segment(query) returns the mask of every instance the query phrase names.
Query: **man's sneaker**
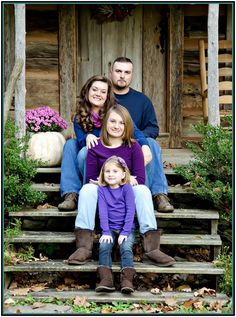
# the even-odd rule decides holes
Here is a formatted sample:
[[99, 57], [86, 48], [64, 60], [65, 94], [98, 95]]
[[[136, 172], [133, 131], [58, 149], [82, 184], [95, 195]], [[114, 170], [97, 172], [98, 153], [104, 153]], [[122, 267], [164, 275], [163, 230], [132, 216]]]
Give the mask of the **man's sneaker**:
[[78, 195], [77, 193], [73, 192], [71, 193], [67, 193], [64, 197], [64, 201], [58, 205], [58, 209], [61, 211], [71, 211], [77, 209]]
[[157, 211], [162, 212], [166, 212], [166, 213], [175, 211], [173, 205], [170, 204], [169, 199], [166, 194], [162, 193], [161, 193], [153, 196], [154, 207]]

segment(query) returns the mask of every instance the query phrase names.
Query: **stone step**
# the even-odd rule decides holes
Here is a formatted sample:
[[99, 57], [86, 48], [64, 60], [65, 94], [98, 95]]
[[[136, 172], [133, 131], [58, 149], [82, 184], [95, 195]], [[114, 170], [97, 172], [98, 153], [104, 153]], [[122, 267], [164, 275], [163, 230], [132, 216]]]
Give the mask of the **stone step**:
[[[89, 302], [105, 303], [118, 302], [141, 303], [145, 302], [150, 303], [164, 303], [168, 299], [173, 298], [179, 305], [191, 299], [195, 301], [200, 299], [203, 303], [207, 304], [214, 302], [219, 302], [225, 304], [230, 300], [225, 294], [217, 293], [216, 292], [216, 296], [211, 296], [207, 295], [203, 297], [196, 297], [193, 292], [161, 292], [161, 294], [153, 294], [149, 291], [136, 291], [131, 294], [123, 294], [117, 291], [109, 293], [97, 293], [93, 290], [86, 290], [64, 291], [58, 291], [54, 289], [47, 289], [47, 290], [38, 292], [34, 292], [28, 293], [34, 298], [39, 300], [51, 298], [55, 298], [63, 300], [79, 297], [84, 298]], [[9, 289], [4, 292], [4, 298], [6, 299], [11, 296]], [[23, 295], [14, 296], [14, 300], [19, 299], [24, 299], [27, 297]], [[127, 313], [124, 314], [127, 315]]]
[[[200, 219], [217, 220], [219, 219], [219, 215], [218, 211], [214, 210], [196, 209], [176, 209], [171, 213], [166, 213], [156, 212], [155, 210], [155, 214], [156, 218], [161, 219]], [[9, 212], [9, 216], [12, 217], [76, 217], [78, 211], [77, 210], [73, 211], [59, 211], [58, 208], [49, 208], [47, 209], [27, 209], [20, 211], [13, 212]]]
[[[52, 183], [34, 183], [30, 186], [37, 191], [48, 192], [60, 192], [60, 184]], [[186, 187], [179, 185], [175, 186], [169, 186], [168, 189], [168, 193], [171, 194], [194, 194], [194, 190], [190, 187]]]
[[[224, 273], [224, 269], [215, 267], [213, 263], [207, 262], [189, 262], [185, 261], [181, 262], [176, 262], [173, 266], [167, 267], [159, 267], [149, 262], [144, 263], [138, 262], [134, 262], [134, 266], [137, 273], [155, 273], [160, 274], [165, 273], [170, 274], [174, 273], [179, 274], [197, 274], [216, 275], [220, 275]], [[4, 268], [4, 272], [95, 272], [98, 265], [98, 261], [89, 262], [84, 265], [68, 265], [65, 260], [50, 260], [46, 262], [41, 261], [25, 263], [13, 265], [6, 265]], [[120, 267], [119, 263], [113, 263], [112, 268], [113, 272], [120, 272]]]
[[[75, 242], [75, 238], [74, 233], [70, 232], [62, 232], [40, 231], [41, 232], [35, 231], [23, 231], [18, 235], [10, 236], [8, 239], [9, 243], [71, 243]], [[219, 235], [193, 234], [163, 234], [161, 237], [161, 245], [196, 245], [201, 246], [199, 245], [216, 246], [221, 246], [222, 243]]]

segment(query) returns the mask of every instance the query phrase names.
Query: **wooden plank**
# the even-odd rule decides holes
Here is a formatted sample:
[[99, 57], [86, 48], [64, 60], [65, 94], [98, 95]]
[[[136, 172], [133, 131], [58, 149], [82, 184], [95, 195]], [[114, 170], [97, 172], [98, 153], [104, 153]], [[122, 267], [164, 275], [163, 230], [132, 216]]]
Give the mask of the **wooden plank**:
[[[213, 263], [205, 262], [176, 262], [173, 266], [169, 267], [158, 267], [150, 262], [146, 261], [144, 263], [138, 262], [134, 262], [134, 267], [137, 273], [154, 273], [161, 274], [165, 273], [170, 274], [174, 273], [181, 274], [199, 274], [220, 275], [224, 273], [224, 269], [215, 267]], [[25, 263], [14, 265], [8, 265], [4, 266], [4, 272], [64, 272], [95, 272], [99, 263], [96, 261], [86, 263], [86, 265], [68, 265], [65, 260], [50, 260], [46, 262], [39, 261], [35, 262]], [[119, 263], [112, 263], [112, 272], [120, 272], [120, 267]]]
[[[49, 192], [59, 192], [60, 190], [60, 184], [52, 183], [35, 183], [31, 185], [32, 188], [38, 191]], [[180, 186], [176, 187], [169, 186], [168, 189], [168, 193], [175, 194], [193, 194], [194, 192], [194, 190], [193, 189], [189, 187], [190, 188]]]
[[82, 87], [91, 76], [103, 74], [102, 69], [102, 25], [97, 23], [96, 19], [91, 19], [91, 13], [88, 5], [79, 5], [78, 8], [78, 61], [77, 88], [78, 94]]
[[[143, 5], [143, 73], [143, 92], [148, 96], [149, 96], [153, 103], [157, 117], [159, 126], [161, 132], [167, 131], [166, 120], [166, 65], [165, 61], [166, 57], [166, 52], [161, 52], [160, 35], [161, 37], [161, 28], [157, 27], [161, 22], [164, 17], [160, 13], [160, 6], [149, 4], [151, 5]], [[150, 76], [150, 72], [158, 73], [158, 80], [156, 80], [156, 76]]]
[[223, 90], [232, 91], [232, 81], [220, 81], [219, 84], [219, 90], [221, 91]]
[[[232, 55], [230, 54], [218, 54], [218, 62], [221, 63], [232, 63]], [[209, 59], [210, 58], [206, 57], [206, 63], [209, 63]]]
[[[219, 215], [218, 211], [213, 210], [193, 209], [175, 209], [174, 212], [170, 213], [164, 213], [156, 212], [155, 210], [155, 216], [159, 219], [200, 219], [217, 220], [219, 219]], [[9, 212], [9, 216], [12, 217], [76, 217], [76, 216], [78, 212], [77, 210], [73, 211], [59, 211], [58, 208], [50, 208], [46, 209], [33, 209], [25, 210], [14, 212]]]
[[222, 95], [224, 96], [220, 96], [219, 99], [219, 104], [231, 104], [232, 106], [232, 95]]
[[[75, 238], [74, 233], [69, 232], [58, 232], [40, 231], [40, 236], [38, 231], [22, 231], [21, 234], [9, 237], [8, 240], [11, 243], [71, 243], [75, 243]], [[211, 246], [221, 246], [222, 243], [219, 235], [193, 234], [163, 234], [160, 239], [162, 245], [196, 245], [200, 246], [204, 245]]]
[[[148, 303], [165, 303], [167, 299], [175, 299], [176, 303], [181, 304], [191, 299], [196, 300], [193, 292], [162, 292], [159, 294], [153, 294], [148, 291], [136, 291], [130, 294], [123, 294], [120, 292], [101, 293], [97, 293], [93, 290], [87, 290], [65, 291], [60, 291], [53, 289], [47, 289], [46, 291], [34, 292], [30, 293], [34, 298], [39, 300], [42, 299], [55, 298], [63, 300], [74, 298], [86, 298], [87, 302], [92, 302], [107, 303], [118, 302], [139, 303], [143, 303], [144, 299], [147, 299]], [[214, 303], [218, 302], [224, 305], [229, 302], [229, 298], [225, 294], [221, 294], [217, 293], [216, 296], [209, 296], [205, 295], [201, 299], [202, 303]], [[9, 290], [4, 292], [4, 298], [6, 299], [11, 297], [11, 294]], [[14, 296], [14, 299], [25, 299], [24, 295], [19, 296]], [[13, 305], [12, 315], [15, 315], [16, 308]], [[52, 313], [50, 311], [49, 315]]]
[[102, 73], [108, 77], [111, 64], [117, 57], [121, 56], [125, 56], [131, 59], [134, 65], [134, 73], [133, 80], [131, 86], [135, 89], [142, 91], [142, 48], [143, 50], [142, 42], [143, 26], [142, 24], [143, 8], [141, 5], [137, 5], [131, 16], [127, 16], [122, 22], [116, 21], [111, 22], [113, 23], [103, 23], [102, 28]]
[[76, 105], [76, 12], [74, 4], [58, 4], [59, 12], [59, 71], [60, 85], [59, 83], [60, 91], [60, 113], [63, 118], [69, 123], [69, 126], [66, 133], [71, 134], [73, 130], [72, 125], [71, 119], [72, 115], [75, 111]]
[[182, 93], [183, 85], [183, 45], [184, 31], [183, 10], [182, 5], [170, 5], [169, 26], [169, 43], [168, 66], [168, 75], [167, 82], [169, 82], [167, 103], [168, 103], [167, 112], [168, 110], [167, 121], [168, 126], [167, 128], [170, 133], [170, 142], [169, 144], [170, 148], [181, 148], [182, 118], [182, 109], [183, 97]]

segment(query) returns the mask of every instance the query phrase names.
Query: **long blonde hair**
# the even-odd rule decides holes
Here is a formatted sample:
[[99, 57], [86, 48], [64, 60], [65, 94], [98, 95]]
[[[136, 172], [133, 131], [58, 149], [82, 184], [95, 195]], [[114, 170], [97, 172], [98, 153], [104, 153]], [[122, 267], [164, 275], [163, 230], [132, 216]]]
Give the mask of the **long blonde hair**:
[[132, 144], [136, 142], [133, 137], [134, 133], [133, 122], [129, 113], [127, 109], [119, 104], [115, 104], [117, 105], [112, 106], [107, 112], [103, 120], [100, 138], [104, 145], [110, 146], [109, 136], [107, 130], [107, 124], [109, 117], [112, 112], [114, 112], [119, 115], [122, 119], [124, 123], [124, 132], [122, 136], [123, 143], [128, 145], [130, 148]]
[[124, 159], [120, 157], [116, 156], [111, 156], [105, 161], [100, 171], [100, 173], [98, 179], [98, 184], [101, 186], [106, 186], [108, 185], [105, 180], [104, 177], [104, 172], [106, 165], [111, 163], [115, 165], [118, 168], [122, 169], [123, 172], [125, 172], [125, 177], [121, 180], [120, 185], [123, 185], [130, 182], [130, 172], [128, 167]]

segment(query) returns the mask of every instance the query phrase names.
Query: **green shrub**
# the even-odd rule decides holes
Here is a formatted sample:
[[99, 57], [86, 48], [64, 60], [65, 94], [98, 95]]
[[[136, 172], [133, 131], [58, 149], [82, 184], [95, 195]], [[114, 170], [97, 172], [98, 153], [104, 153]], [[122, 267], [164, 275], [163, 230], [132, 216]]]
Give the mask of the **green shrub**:
[[198, 145], [190, 143], [187, 145], [193, 151], [193, 160], [191, 160], [187, 166], [181, 166], [175, 167], [175, 171], [187, 180], [191, 182], [191, 186], [200, 197], [211, 202], [215, 208], [219, 210], [221, 217], [231, 221], [232, 217], [232, 136], [230, 131], [222, 128], [223, 127], [214, 127], [210, 125], [199, 124], [193, 127], [196, 131], [202, 135], [202, 142]]
[[27, 148], [28, 140], [28, 136], [21, 139], [18, 139], [15, 137], [16, 131], [15, 127], [12, 121], [8, 120], [5, 125], [4, 144], [4, 207], [6, 212], [19, 210], [23, 206], [33, 206], [38, 204], [44, 200], [46, 196], [43, 192], [38, 192], [31, 188], [32, 180], [37, 173], [36, 169], [38, 162], [28, 159], [25, 155]]
[[224, 247], [222, 252], [217, 258], [214, 262], [217, 267], [220, 267], [224, 269], [224, 275], [220, 277], [219, 286], [220, 291], [230, 296], [232, 295], [232, 290], [233, 284], [232, 286], [233, 281], [232, 272], [233, 272], [232, 263], [232, 254], [229, 250], [229, 247]]

